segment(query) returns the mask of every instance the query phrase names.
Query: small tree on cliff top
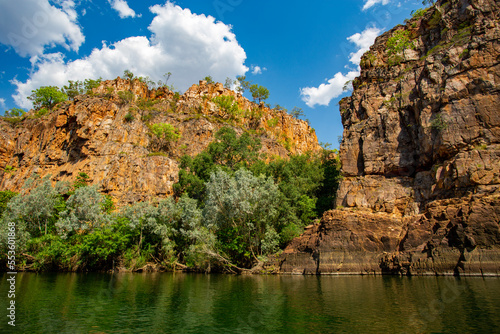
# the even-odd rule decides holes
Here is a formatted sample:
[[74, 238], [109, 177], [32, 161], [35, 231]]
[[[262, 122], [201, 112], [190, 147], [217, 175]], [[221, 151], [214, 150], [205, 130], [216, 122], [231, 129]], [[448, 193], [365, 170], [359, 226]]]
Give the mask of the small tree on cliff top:
[[44, 86], [32, 91], [32, 94], [27, 98], [33, 102], [33, 108], [38, 109], [45, 108], [52, 109], [55, 105], [68, 99], [68, 96], [64, 93], [56, 86]]

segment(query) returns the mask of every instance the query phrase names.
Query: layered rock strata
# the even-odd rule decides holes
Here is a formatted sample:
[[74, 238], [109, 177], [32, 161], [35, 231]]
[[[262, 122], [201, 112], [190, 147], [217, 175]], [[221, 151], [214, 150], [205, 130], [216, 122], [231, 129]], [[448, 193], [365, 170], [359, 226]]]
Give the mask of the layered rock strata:
[[[327, 212], [319, 224], [311, 227], [288, 247], [281, 258], [281, 271], [287, 273], [331, 274], [339, 273], [454, 274], [500, 274], [500, 20], [500, 3], [492, 0], [454, 0], [442, 1], [408, 21], [405, 26], [398, 26], [382, 35], [362, 58], [360, 75], [353, 83], [353, 96], [341, 100], [340, 107], [344, 129], [340, 153], [344, 177], [337, 193], [337, 210]], [[399, 53], [390, 51], [395, 42], [405, 49]]]
[[[51, 113], [40, 118], [35, 116], [32, 110], [23, 121], [12, 124], [0, 118], [0, 189], [19, 191], [25, 180], [37, 173], [42, 177], [49, 175], [52, 181], [74, 181], [79, 172], [89, 175], [91, 183], [98, 184], [102, 192], [112, 195], [118, 205], [172, 195], [172, 185], [177, 181], [180, 157], [185, 154], [193, 156], [205, 149], [214, 139], [214, 135], [222, 126], [232, 126], [238, 134], [248, 130], [261, 139], [263, 154], [285, 157], [293, 153], [320, 150], [314, 130], [304, 121], [295, 119], [284, 111], [272, 110], [262, 105], [258, 105], [219, 84], [208, 84], [202, 80], [199, 85], [194, 85], [181, 95], [172, 92], [165, 88], [151, 90], [139, 80], [118, 79], [103, 82], [91, 95], [81, 95], [59, 105]], [[160, 151], [154, 150], [152, 145], [154, 138], [148, 125], [156, 123], [169, 123], [179, 131], [180, 139], [171, 143]], [[230, 114], [215, 102], [214, 97], [223, 96], [233, 96], [239, 112]]]

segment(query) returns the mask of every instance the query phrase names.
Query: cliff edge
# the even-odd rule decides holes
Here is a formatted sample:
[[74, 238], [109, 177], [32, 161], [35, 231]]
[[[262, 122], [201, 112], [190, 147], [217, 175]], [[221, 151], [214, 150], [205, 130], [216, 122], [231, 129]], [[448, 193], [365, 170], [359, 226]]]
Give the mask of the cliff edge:
[[311, 226], [304, 234], [289, 245], [280, 258], [280, 270], [284, 273], [327, 274], [402, 274], [411, 275], [460, 274], [464, 275], [489, 274], [500, 276], [500, 4], [493, 0], [454, 0], [438, 2], [429, 9], [419, 11], [403, 26], [398, 26], [382, 35], [362, 58], [360, 76], [353, 81], [353, 95], [343, 99], [340, 104], [344, 133], [340, 153], [344, 177], [337, 193], [337, 209], [326, 213], [319, 224]]
[[[240, 94], [226, 88], [222, 84], [203, 81], [191, 87], [183, 94], [175, 93], [164, 87], [149, 90], [146, 84], [137, 79], [131, 80], [119, 78], [103, 82], [89, 94], [76, 96], [74, 100], [61, 103], [50, 113], [40, 117], [32, 110], [22, 119], [16, 119], [14, 123], [0, 117], [0, 189], [18, 191], [27, 179], [36, 173], [42, 177], [50, 175], [51, 181], [74, 181], [80, 172], [87, 173], [90, 184], [98, 184], [102, 193], [111, 195], [118, 206], [173, 195], [173, 183], [178, 181], [180, 158], [185, 154], [195, 156], [204, 150], [214, 139], [215, 133], [222, 127], [230, 126], [239, 134], [246, 131], [259, 138], [262, 145], [260, 153], [270, 156], [286, 157], [292, 154], [321, 150], [315, 132], [305, 121], [296, 119], [283, 110], [269, 109], [263, 103], [259, 105], [248, 100]], [[152, 132], [152, 125], [167, 123], [172, 126], [180, 136], [178, 140], [159, 140]]]

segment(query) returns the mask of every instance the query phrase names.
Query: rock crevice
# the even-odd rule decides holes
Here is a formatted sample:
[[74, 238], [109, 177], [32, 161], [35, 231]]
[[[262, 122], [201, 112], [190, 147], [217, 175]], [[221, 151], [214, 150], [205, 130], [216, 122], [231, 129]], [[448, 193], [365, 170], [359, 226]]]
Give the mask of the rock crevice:
[[[354, 80], [352, 96], [342, 99], [340, 104], [344, 133], [340, 153], [344, 177], [339, 186], [336, 202], [338, 210], [328, 212], [317, 226], [292, 242], [283, 254], [282, 273], [330, 274], [335, 273], [426, 274], [500, 274], [500, 106], [500, 4], [493, 0], [444, 0], [405, 23], [381, 35], [361, 60], [361, 75]], [[398, 36], [402, 40], [407, 36], [409, 44], [401, 54], [389, 53], [388, 41]], [[319, 251], [319, 268], [315, 269], [312, 255]], [[302, 248], [306, 243], [309, 250]]]

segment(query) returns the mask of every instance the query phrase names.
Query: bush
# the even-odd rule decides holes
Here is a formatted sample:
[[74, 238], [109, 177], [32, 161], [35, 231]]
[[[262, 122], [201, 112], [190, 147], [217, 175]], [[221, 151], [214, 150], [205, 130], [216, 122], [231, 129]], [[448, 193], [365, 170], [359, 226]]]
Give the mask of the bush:
[[434, 118], [431, 123], [431, 128], [437, 130], [437, 131], [441, 131], [447, 129], [448, 125], [446, 121], [447, 120], [444, 120], [441, 114], [437, 114]]
[[130, 112], [128, 112], [124, 117], [124, 122], [130, 123], [131, 122], [134, 120], [134, 115]]
[[151, 131], [152, 139], [150, 143], [150, 149], [157, 152], [162, 150], [166, 150], [170, 149], [171, 143], [178, 140], [181, 136], [178, 129], [168, 123], [157, 123], [150, 126], [149, 127]]
[[0, 191], [0, 217], [2, 216], [7, 207], [7, 205], [11, 199], [15, 197], [17, 194], [17, 193], [7, 190], [5, 191]]
[[221, 95], [221, 96], [214, 97], [212, 100], [219, 108], [219, 109], [227, 114], [232, 118], [235, 118], [241, 114], [241, 111], [234, 97], [232, 96]]
[[[220, 170], [211, 174], [210, 180], [207, 184], [207, 197], [203, 220], [204, 226], [213, 231], [217, 234], [220, 249], [223, 253], [228, 255], [232, 262], [244, 266], [248, 266], [252, 264], [257, 255], [261, 255], [263, 252], [261, 243], [265, 238], [266, 231], [276, 223], [279, 190], [271, 178], [257, 177], [251, 172], [245, 169], [240, 169], [231, 176], [225, 172]], [[266, 252], [275, 244], [279, 243], [279, 240], [266, 240]]]
[[133, 101], [135, 97], [133, 93], [134, 92], [128, 91], [119, 91], [118, 93], [118, 97], [120, 98], [123, 103], [129, 103]]
[[64, 238], [76, 232], [81, 232], [87, 230], [91, 231], [97, 228], [103, 227], [109, 224], [109, 218], [105, 213], [103, 209], [102, 204], [105, 200], [104, 196], [98, 192], [96, 184], [95, 186], [88, 186], [80, 187], [75, 190], [73, 195], [70, 196], [66, 202], [67, 209], [60, 213], [60, 217], [56, 224], [59, 232]]
[[156, 123], [151, 126], [150, 129], [155, 136], [160, 139], [163, 139], [169, 141], [177, 141], [180, 137], [179, 130], [175, 128], [175, 127], [168, 123]]
[[32, 91], [32, 94], [27, 98], [32, 101], [35, 109], [42, 109], [40, 108], [52, 109], [55, 105], [68, 99], [68, 96], [64, 93], [56, 86], [44, 86]]
[[268, 127], [272, 128], [276, 127], [279, 122], [279, 118], [275, 117], [276, 118], [269, 119], [267, 122]]

